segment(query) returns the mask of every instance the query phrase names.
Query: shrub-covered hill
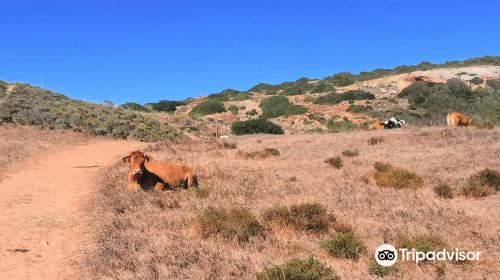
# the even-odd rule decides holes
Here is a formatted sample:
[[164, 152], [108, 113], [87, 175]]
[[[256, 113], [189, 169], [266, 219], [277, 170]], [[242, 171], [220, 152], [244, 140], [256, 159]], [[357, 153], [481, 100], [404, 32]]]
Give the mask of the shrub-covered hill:
[[73, 100], [61, 94], [54, 93], [47, 90], [25, 84], [15, 84], [9, 85], [4, 82], [0, 82], [0, 122], [10, 122], [28, 125], [35, 125], [50, 129], [67, 129], [97, 135], [110, 135], [120, 138], [128, 138], [143, 141], [155, 141], [163, 139], [179, 137], [181, 135], [165, 123], [161, 123], [150, 115], [114, 107]]

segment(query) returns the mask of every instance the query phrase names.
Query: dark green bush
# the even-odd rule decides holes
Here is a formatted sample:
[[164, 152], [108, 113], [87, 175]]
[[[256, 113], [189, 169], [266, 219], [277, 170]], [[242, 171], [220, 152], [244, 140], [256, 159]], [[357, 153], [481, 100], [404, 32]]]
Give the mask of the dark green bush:
[[273, 96], [264, 99], [261, 101], [260, 106], [263, 112], [262, 117], [265, 118], [272, 118], [282, 116], [298, 115], [303, 114], [308, 110], [304, 107], [299, 105], [295, 105], [289, 102], [288, 98], [281, 96]]
[[285, 264], [268, 268], [263, 272], [259, 274], [257, 278], [260, 280], [339, 280], [341, 279], [334, 270], [328, 267], [312, 257], [305, 259], [297, 259], [299, 258], [292, 259]]
[[212, 114], [225, 112], [226, 111], [223, 103], [219, 101], [215, 100], [207, 100], [199, 104], [194, 107], [193, 108], [190, 113], [190, 116], [195, 116], [199, 117]]
[[237, 135], [254, 134], [260, 134], [258, 133], [267, 134], [284, 134], [283, 130], [280, 126], [273, 123], [265, 119], [258, 118], [260, 119], [247, 120], [245, 121], [238, 121], [234, 122], [231, 126], [231, 130], [233, 134]]
[[221, 102], [232, 101], [239, 101], [251, 99], [252, 94], [248, 92], [243, 92], [236, 90], [230, 89], [226, 89], [219, 93], [216, 93], [208, 95], [208, 99], [211, 100], [216, 100]]
[[144, 112], [149, 111], [145, 107], [137, 103], [132, 102], [128, 102], [119, 106], [119, 107], [127, 110], [138, 111], [142, 111]]
[[353, 232], [338, 232], [333, 236], [328, 238], [321, 241], [321, 247], [332, 256], [337, 257], [357, 260], [365, 249], [361, 241], [357, 238]]
[[258, 114], [256, 109], [252, 109], [252, 110], [247, 111], [245, 114], [249, 116], [254, 116]]
[[330, 92], [335, 92], [335, 87], [332, 85], [321, 81], [319, 82], [311, 88], [311, 93], [315, 93]]
[[179, 106], [184, 105], [187, 103], [183, 101], [175, 101], [163, 100], [156, 103], [149, 103], [145, 105], [147, 106], [151, 106], [152, 110], [153, 110], [160, 112], [175, 112], [178, 105]]
[[364, 113], [372, 110], [373, 108], [370, 106], [356, 105], [352, 104], [352, 106], [351, 104], [347, 110], [348, 112], [357, 113]]
[[348, 72], [341, 72], [328, 77], [327, 77], [323, 80], [329, 82], [337, 86], [341, 87], [350, 85], [356, 82], [356, 76]]
[[364, 100], [372, 100], [376, 97], [372, 94], [361, 90], [351, 90], [340, 94], [330, 93], [326, 95], [318, 97], [314, 103], [317, 104], [335, 104], [339, 103], [343, 101]]
[[231, 105], [228, 107], [228, 111], [232, 113], [233, 115], [237, 115], [239, 111], [239, 108], [235, 105]]
[[228, 239], [236, 239], [240, 242], [246, 242], [252, 237], [264, 236], [263, 228], [262, 227], [254, 216], [245, 208], [232, 208], [228, 210], [212, 207], [208, 207], [204, 212], [198, 215], [193, 221], [193, 225], [200, 235], [205, 238], [218, 235]]

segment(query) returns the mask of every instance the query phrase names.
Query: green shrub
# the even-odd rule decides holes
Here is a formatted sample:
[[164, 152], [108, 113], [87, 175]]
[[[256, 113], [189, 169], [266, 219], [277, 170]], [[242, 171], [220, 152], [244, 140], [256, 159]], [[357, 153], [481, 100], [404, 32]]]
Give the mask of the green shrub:
[[453, 189], [450, 185], [442, 183], [441, 183], [434, 187], [434, 191], [438, 196], [442, 198], [449, 199], [453, 198]]
[[285, 264], [268, 268], [263, 272], [259, 274], [257, 278], [260, 280], [339, 280], [341, 279], [334, 270], [328, 267], [312, 257], [305, 259], [297, 259], [299, 258], [292, 259]]
[[190, 113], [190, 116], [197, 116], [199, 117], [212, 114], [225, 112], [226, 111], [223, 103], [219, 101], [215, 100], [207, 100], [199, 104], [194, 107], [193, 108]]
[[341, 118], [343, 119], [332, 120], [334, 119], [329, 120], [326, 125], [329, 131], [335, 133], [351, 130], [355, 129], [357, 126], [349, 121], [347, 118]]
[[343, 162], [341, 157], [337, 156], [333, 157], [331, 157], [325, 160], [325, 162], [338, 169], [339, 169], [343, 166]]
[[254, 116], [258, 114], [256, 109], [252, 109], [252, 110], [247, 111], [245, 114], [249, 116]]
[[333, 84], [340, 87], [347, 86], [352, 84], [356, 82], [356, 76], [348, 72], [341, 72], [336, 74], [335, 74], [330, 77], [325, 78], [324, 80]]
[[275, 90], [275, 86], [269, 84], [263, 83], [261, 83], [257, 85], [248, 90], [250, 92], [261, 92], [265, 93], [266, 91], [271, 90], [271, 91]]
[[295, 105], [289, 102], [288, 98], [281, 96], [273, 96], [264, 99], [261, 101], [260, 106], [263, 112], [262, 117], [265, 118], [272, 118], [281, 116], [300, 115], [306, 113], [307, 109], [304, 107], [299, 105]]
[[254, 134], [260, 134], [258, 133], [267, 134], [284, 134], [283, 130], [280, 126], [273, 123], [265, 119], [253, 119], [255, 120], [238, 121], [234, 122], [231, 126], [231, 130], [233, 134], [237, 135]]
[[400, 236], [398, 237], [397, 248], [406, 248], [410, 250], [415, 249], [416, 251], [420, 251], [426, 253], [430, 251], [437, 251], [445, 247], [445, 243], [438, 237], [430, 235], [423, 235], [421, 236], [412, 237]]
[[235, 105], [231, 105], [228, 107], [228, 111], [232, 113], [233, 115], [237, 115], [239, 111], [239, 108]]
[[254, 216], [245, 208], [232, 208], [228, 210], [219, 208], [209, 207], [193, 220], [193, 224], [198, 233], [204, 238], [218, 235], [228, 239], [236, 239], [241, 242], [246, 242], [252, 237], [264, 236], [263, 228], [262, 227]]
[[216, 93], [208, 95], [208, 99], [210, 100], [214, 100], [222, 102], [231, 101], [240, 101], [247, 100], [251, 99], [252, 95], [251, 93], [247, 92], [243, 92], [236, 90], [230, 89], [226, 89], [219, 93]]
[[393, 266], [386, 267], [379, 265], [376, 261], [372, 261], [372, 262], [369, 268], [369, 273], [372, 275], [379, 277], [384, 277], [398, 272], [401, 270], [397, 264], [391, 265]]
[[329, 227], [334, 223], [335, 219], [333, 215], [328, 214], [325, 207], [318, 203], [306, 203], [302, 204], [294, 205], [289, 208], [283, 207], [272, 207], [266, 210], [262, 215], [264, 222], [270, 227], [291, 227], [298, 231], [305, 231], [315, 233], [323, 233], [328, 232]]
[[352, 157], [359, 156], [359, 150], [355, 149], [347, 149], [343, 151], [342, 150], [342, 155], [346, 157]]
[[185, 105], [186, 103], [187, 102], [179, 101], [175, 101], [163, 100], [156, 103], [150, 103], [146, 104], [146, 106], [150, 106], [152, 110], [153, 110], [160, 112], [175, 112], [177, 106]]
[[145, 107], [137, 103], [132, 102], [128, 102], [119, 106], [119, 107], [127, 110], [136, 111], [140, 111], [144, 112], [149, 111]]
[[351, 259], [357, 260], [365, 249], [361, 241], [357, 238], [353, 232], [338, 232], [333, 236], [329, 238], [325, 239], [321, 241], [321, 247], [327, 252], [331, 255], [335, 257]]
[[349, 90], [349, 91], [339, 94], [333, 93], [329, 93], [323, 96], [318, 97], [314, 103], [317, 104], [323, 105], [328, 104], [335, 104], [339, 103], [343, 101], [366, 100], [372, 100], [376, 98], [373, 94], [360, 90]]
[[373, 108], [370, 106], [356, 105], [352, 104], [352, 106], [351, 104], [347, 110], [348, 112], [357, 113], [364, 113], [372, 110]]
[[315, 93], [330, 92], [335, 92], [335, 88], [333, 85], [323, 82], [319, 81], [311, 90], [311, 93]]
[[402, 168], [394, 167], [388, 164], [384, 164], [380, 162], [376, 162], [374, 165], [375, 171], [374, 177], [377, 185], [384, 187], [390, 187], [398, 189], [405, 188], [415, 188], [423, 186], [423, 179], [415, 173]]

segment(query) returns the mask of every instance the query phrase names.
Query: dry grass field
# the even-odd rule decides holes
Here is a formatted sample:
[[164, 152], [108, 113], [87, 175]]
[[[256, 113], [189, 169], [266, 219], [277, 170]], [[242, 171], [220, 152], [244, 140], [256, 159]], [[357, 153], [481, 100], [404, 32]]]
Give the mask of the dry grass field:
[[[492, 191], [490, 196], [477, 198], [461, 195], [461, 188], [466, 185], [470, 176], [483, 169], [500, 170], [500, 129], [482, 130], [471, 128], [451, 129], [435, 127], [430, 128], [412, 128], [390, 131], [363, 131], [333, 134], [278, 136], [259, 135], [230, 138], [226, 145], [213, 141], [151, 144], [145, 151], [157, 159], [193, 165], [199, 175], [200, 189], [176, 190], [157, 193], [144, 191], [132, 193], [126, 191], [126, 165], [119, 163], [102, 171], [96, 183], [98, 189], [88, 208], [94, 244], [81, 271], [93, 279], [257, 279], [265, 269], [286, 263], [289, 259], [313, 257], [334, 270], [343, 279], [377, 279], [373, 274], [374, 250], [382, 243], [401, 244], [417, 238], [442, 247], [482, 251], [479, 262], [436, 262], [419, 264], [401, 262], [383, 279], [500, 279], [500, 195]], [[453, 199], [440, 198], [433, 189], [442, 183], [451, 187]], [[338, 237], [349, 240], [337, 249], [330, 241]], [[376, 184], [376, 178], [383, 178], [390, 183], [385, 187]], [[410, 183], [390, 184], [392, 176]]]
[[[62, 148], [66, 145], [80, 143], [89, 140], [89, 137], [83, 134], [63, 130], [53, 131], [45, 130], [32, 126], [12, 125], [4, 124], [0, 126], [0, 174], [3, 174], [8, 165], [15, 163], [41, 152]], [[0, 180], [2, 180], [2, 175], [0, 175]]]

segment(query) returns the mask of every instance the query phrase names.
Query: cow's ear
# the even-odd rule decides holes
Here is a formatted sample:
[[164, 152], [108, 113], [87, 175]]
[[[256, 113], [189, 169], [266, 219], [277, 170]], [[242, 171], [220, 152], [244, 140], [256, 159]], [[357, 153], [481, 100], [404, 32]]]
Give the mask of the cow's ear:
[[129, 155], [130, 156], [126, 156], [122, 158], [122, 161], [125, 163], [130, 163], [131, 156]]
[[145, 156], [144, 154], [145, 161], [148, 162], [152, 160], [154, 158], [151, 156], [146, 154]]

